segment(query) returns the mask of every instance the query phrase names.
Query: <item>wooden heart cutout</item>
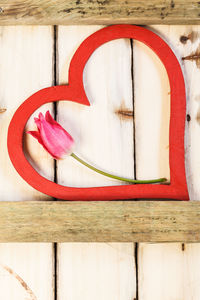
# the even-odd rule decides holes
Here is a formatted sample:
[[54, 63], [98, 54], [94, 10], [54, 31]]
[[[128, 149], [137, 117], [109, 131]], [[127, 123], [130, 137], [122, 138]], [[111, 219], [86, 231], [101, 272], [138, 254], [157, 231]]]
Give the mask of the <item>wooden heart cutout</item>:
[[[9, 156], [15, 168], [22, 178], [33, 187], [41, 192], [56, 198], [66, 200], [102, 200], [146, 198], [153, 199], [168, 199], [189, 200], [185, 172], [184, 149], [184, 138], [186, 107], [186, 100], [184, 79], [181, 68], [177, 59], [169, 46], [157, 35], [149, 30], [138, 26], [130, 25], [114, 25], [102, 29], [96, 32], [84, 40], [72, 58], [69, 70], [69, 84], [64, 86], [54, 86], [40, 90], [31, 96], [18, 108], [13, 117], [9, 126], [7, 143]], [[169, 139], [170, 184], [142, 184], [81, 188], [76, 188], [63, 186], [50, 181], [43, 177], [33, 168], [25, 157], [23, 150], [23, 134], [26, 123], [35, 110], [45, 103], [63, 100], [76, 102], [85, 105], [90, 105], [84, 90], [83, 81], [83, 70], [91, 54], [100, 46], [107, 42], [122, 38], [135, 39], [145, 44], [155, 52], [165, 66], [169, 79], [171, 91], [171, 107]]]

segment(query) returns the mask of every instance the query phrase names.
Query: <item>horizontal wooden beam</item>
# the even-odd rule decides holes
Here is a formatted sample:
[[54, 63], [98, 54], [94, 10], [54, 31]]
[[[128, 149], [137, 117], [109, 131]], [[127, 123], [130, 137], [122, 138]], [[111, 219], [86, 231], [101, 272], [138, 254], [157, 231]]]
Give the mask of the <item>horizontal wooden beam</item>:
[[115, 24], [119, 23], [142, 24], [200, 24], [200, 1], [190, 0], [148, 0], [150, 1], [142, 0], [138, 1], [134, 0], [128, 0], [124, 1], [120, 0], [67, 0], [63, 1], [57, 0], [52, 1], [46, 0], [0, 0], [0, 25], [39, 25], [51, 25], [86, 24]]
[[0, 202], [0, 242], [200, 242], [200, 202], [168, 201], [121, 201], [99, 202], [79, 202], [57, 201], [46, 201], [37, 202], [28, 201], [24, 202]]

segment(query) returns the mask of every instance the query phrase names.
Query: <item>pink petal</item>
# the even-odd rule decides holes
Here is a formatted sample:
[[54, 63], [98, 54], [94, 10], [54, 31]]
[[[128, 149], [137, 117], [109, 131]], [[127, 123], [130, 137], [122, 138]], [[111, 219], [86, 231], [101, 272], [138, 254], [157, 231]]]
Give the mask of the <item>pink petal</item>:
[[41, 145], [55, 158], [61, 158], [65, 155], [71, 153], [73, 144], [74, 144], [74, 141], [70, 134], [58, 123], [53, 119], [49, 111], [47, 111], [44, 118], [43, 113], [39, 113], [39, 117], [34, 119], [38, 129], [38, 131], [31, 131], [27, 133], [29, 133], [35, 138], [36, 138]]
[[39, 116], [40, 121], [43, 121], [45, 119], [42, 113], [40, 111]]
[[55, 126], [59, 128], [60, 129], [65, 130], [56, 120], [55, 121], [48, 110], [45, 115], [45, 120], [50, 124], [55, 127]]
[[61, 136], [63, 133], [63, 139], [68, 140], [69, 145], [70, 144], [75, 142], [74, 141], [70, 134], [57, 122], [54, 120], [49, 111], [47, 111], [45, 115], [45, 120], [53, 126], [54, 131], [58, 132]]
[[42, 144], [42, 140], [40, 136], [40, 133], [37, 131], [27, 131], [27, 133], [31, 135], [38, 140], [38, 142]]
[[46, 120], [42, 120], [44, 121], [41, 121], [41, 130], [40, 132], [42, 140], [45, 146], [51, 154], [55, 157], [60, 158], [64, 155], [70, 152], [73, 144], [74, 142], [71, 136], [60, 126], [59, 127], [54, 125], [49, 124]]
[[37, 131], [27, 131], [27, 133], [31, 135], [38, 140], [38, 142], [42, 145], [45, 150], [56, 159], [58, 157], [54, 157], [55, 156], [51, 153], [49, 151], [44, 144], [42, 140], [39, 132]]
[[45, 120], [51, 124], [54, 125], [59, 125], [60, 127], [60, 124], [55, 121], [51, 115], [49, 111], [50, 110], [48, 110], [45, 115]]
[[39, 131], [40, 131], [41, 125], [41, 123], [39, 119], [38, 118], [34, 118], [35, 123]]

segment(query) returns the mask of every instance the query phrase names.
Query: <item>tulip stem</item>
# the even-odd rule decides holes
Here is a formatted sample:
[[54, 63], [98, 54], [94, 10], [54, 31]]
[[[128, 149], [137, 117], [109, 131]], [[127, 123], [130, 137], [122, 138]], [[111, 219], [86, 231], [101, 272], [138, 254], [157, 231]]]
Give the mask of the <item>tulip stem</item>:
[[71, 156], [79, 162], [85, 166], [98, 173], [105, 176], [122, 181], [131, 183], [140, 184], [146, 184], [155, 183], [166, 182], [167, 180], [166, 178], [162, 178], [150, 180], [135, 180], [118, 176], [116, 176], [98, 169], [87, 163], [77, 156], [76, 154], [72, 153]]

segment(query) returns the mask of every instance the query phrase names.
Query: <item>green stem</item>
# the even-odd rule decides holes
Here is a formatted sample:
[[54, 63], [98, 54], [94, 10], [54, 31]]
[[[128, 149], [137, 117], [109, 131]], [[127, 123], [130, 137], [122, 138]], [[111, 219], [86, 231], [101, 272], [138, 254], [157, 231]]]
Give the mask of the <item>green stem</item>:
[[156, 179], [150, 180], [135, 180], [121, 177], [113, 175], [98, 169], [87, 163], [77, 156], [76, 154], [72, 153], [71, 156], [85, 166], [98, 173], [105, 176], [122, 181], [133, 183], [145, 184], [154, 183], [166, 182], [168, 180], [165, 178]]

